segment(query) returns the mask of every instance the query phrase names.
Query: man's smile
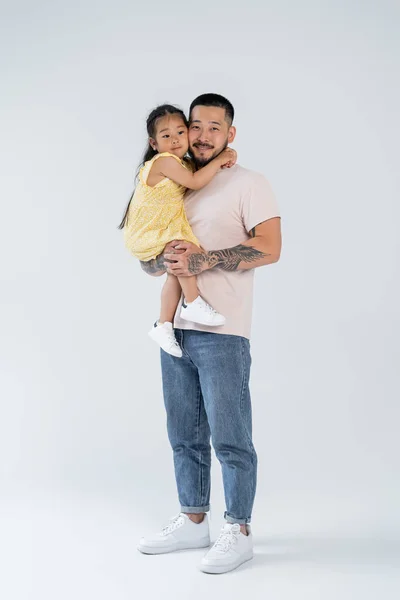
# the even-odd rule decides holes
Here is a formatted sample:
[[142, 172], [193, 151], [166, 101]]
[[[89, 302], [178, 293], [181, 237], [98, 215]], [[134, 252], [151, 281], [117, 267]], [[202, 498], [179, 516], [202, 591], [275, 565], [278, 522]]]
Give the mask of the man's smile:
[[212, 150], [214, 147], [208, 144], [196, 143], [192, 145], [194, 146], [194, 147], [199, 149], [200, 150], [208, 150], [208, 149]]

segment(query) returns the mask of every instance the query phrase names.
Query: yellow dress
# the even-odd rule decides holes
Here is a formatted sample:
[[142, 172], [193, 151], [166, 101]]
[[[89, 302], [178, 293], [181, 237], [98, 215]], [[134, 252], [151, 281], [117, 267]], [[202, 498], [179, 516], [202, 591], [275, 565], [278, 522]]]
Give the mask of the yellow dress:
[[165, 245], [174, 240], [185, 240], [201, 246], [192, 231], [186, 216], [183, 199], [186, 188], [166, 178], [161, 181], [154, 186], [147, 185], [147, 179], [153, 163], [160, 157], [172, 156], [182, 164], [185, 168], [189, 168], [187, 163], [171, 153], [164, 152], [147, 161], [140, 171], [138, 184], [136, 188], [130, 205], [124, 230], [124, 237], [125, 245], [135, 257], [142, 261], [148, 261], [155, 258], [163, 252]]

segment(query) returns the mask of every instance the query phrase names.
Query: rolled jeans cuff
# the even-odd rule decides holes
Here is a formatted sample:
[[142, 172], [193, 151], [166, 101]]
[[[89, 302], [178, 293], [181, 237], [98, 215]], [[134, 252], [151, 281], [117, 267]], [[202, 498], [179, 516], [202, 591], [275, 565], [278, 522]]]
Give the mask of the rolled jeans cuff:
[[207, 505], [206, 506], [200, 507], [195, 507], [181, 506], [181, 512], [183, 513], [196, 514], [200, 514], [204, 513], [209, 512], [211, 506]]
[[251, 517], [245, 518], [237, 518], [233, 517], [226, 512], [225, 511], [224, 517], [227, 522], [233, 524], [237, 523], [238, 524], [242, 525], [249, 524], [251, 521]]

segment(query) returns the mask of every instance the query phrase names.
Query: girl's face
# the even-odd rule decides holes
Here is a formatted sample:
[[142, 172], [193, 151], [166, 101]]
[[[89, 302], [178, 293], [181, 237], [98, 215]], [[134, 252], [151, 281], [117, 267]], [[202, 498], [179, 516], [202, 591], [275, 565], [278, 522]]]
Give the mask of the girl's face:
[[188, 150], [188, 130], [181, 116], [172, 114], [160, 118], [156, 124], [156, 134], [155, 138], [150, 138], [149, 141], [151, 145], [158, 153], [167, 152], [175, 155], [179, 158], [182, 159]]

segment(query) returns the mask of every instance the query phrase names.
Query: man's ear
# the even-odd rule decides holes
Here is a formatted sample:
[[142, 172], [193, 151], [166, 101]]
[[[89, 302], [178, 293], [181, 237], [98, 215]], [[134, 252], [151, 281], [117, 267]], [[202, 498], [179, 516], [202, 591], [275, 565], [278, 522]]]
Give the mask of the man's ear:
[[228, 136], [228, 143], [230, 144], [234, 141], [236, 134], [236, 128], [233, 126], [232, 125], [229, 129]]

